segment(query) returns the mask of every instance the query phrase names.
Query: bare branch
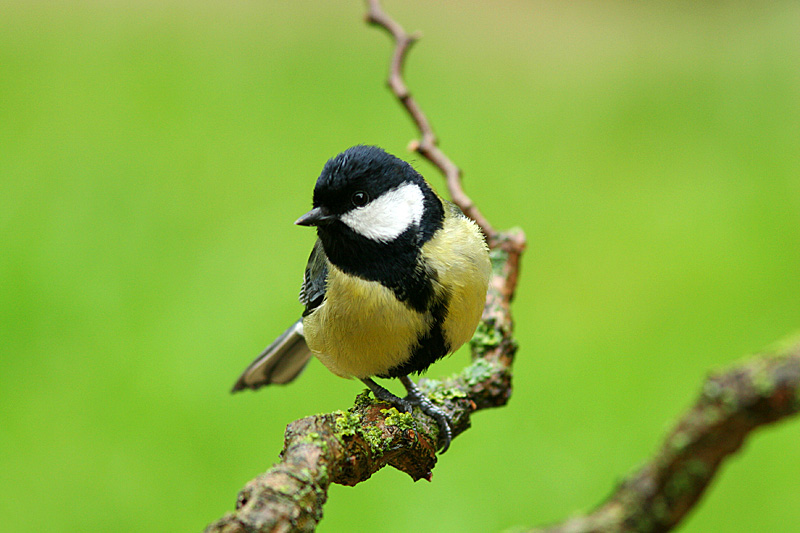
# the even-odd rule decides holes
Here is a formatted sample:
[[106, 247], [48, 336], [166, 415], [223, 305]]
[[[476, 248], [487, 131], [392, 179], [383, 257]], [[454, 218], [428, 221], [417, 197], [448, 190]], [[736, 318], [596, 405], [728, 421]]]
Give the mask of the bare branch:
[[463, 190], [460, 169], [438, 148], [438, 140], [426, 116], [412, 96], [403, 79], [403, 69], [407, 53], [411, 46], [419, 37], [408, 33], [383, 10], [378, 0], [367, 0], [368, 8], [366, 19], [369, 23], [384, 28], [392, 37], [395, 42], [395, 48], [392, 56], [387, 83], [393, 93], [404, 107], [414, 122], [421, 135], [421, 140], [410, 143], [409, 148], [419, 153], [439, 168], [445, 177], [451, 199], [463, 212], [477, 223], [485, 235], [490, 246], [494, 247], [497, 237], [496, 232], [474, 203]]
[[795, 415], [800, 409], [800, 341], [782, 353], [755, 356], [707, 379], [696, 403], [677, 424], [654, 457], [638, 471], [623, 481], [607, 501], [590, 514], [573, 518], [561, 524], [533, 531], [541, 533], [584, 533], [600, 531], [631, 532], [665, 532], [676, 526], [697, 503], [715, 475], [724, 459], [738, 450], [751, 432], [760, 427]]

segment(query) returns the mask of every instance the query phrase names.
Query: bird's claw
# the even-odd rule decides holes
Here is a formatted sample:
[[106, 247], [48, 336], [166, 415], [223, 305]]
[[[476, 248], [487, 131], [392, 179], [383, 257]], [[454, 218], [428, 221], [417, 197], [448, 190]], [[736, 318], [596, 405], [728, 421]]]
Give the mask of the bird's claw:
[[430, 399], [421, 392], [411, 379], [406, 376], [399, 378], [408, 391], [408, 395], [402, 400], [408, 403], [419, 406], [422, 411], [436, 420], [439, 428], [439, 440], [441, 443], [440, 453], [446, 452], [452, 440], [452, 418], [440, 408], [434, 404]]
[[415, 406], [419, 406], [424, 413], [435, 419], [439, 428], [440, 454], [448, 450], [453, 435], [452, 428], [453, 419], [422, 393], [410, 378], [404, 376], [399, 378], [408, 391], [407, 397], [401, 398], [395, 395], [369, 378], [361, 379], [370, 389], [377, 399], [394, 405], [397, 409], [410, 414]]

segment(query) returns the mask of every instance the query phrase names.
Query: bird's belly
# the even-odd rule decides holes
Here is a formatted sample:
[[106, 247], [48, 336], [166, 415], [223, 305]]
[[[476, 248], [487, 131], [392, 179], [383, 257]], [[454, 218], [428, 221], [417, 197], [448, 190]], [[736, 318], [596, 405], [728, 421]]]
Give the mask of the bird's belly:
[[325, 302], [312, 313], [304, 318], [304, 335], [311, 350], [330, 371], [343, 377], [365, 378], [386, 373], [392, 368], [408, 360], [418, 338], [428, 329], [428, 318], [398, 301], [393, 292], [377, 282], [372, 282], [346, 276], [335, 268], [330, 272]]

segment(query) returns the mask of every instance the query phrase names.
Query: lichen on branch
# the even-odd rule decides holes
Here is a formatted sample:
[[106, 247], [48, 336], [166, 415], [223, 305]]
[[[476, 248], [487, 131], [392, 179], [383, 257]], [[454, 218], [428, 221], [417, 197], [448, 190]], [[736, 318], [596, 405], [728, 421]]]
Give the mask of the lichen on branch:
[[[207, 532], [313, 531], [320, 519], [330, 483], [354, 486], [388, 464], [406, 473], [414, 480], [430, 479], [437, 460], [436, 451], [438, 424], [416, 408], [413, 413], [399, 413], [396, 408], [376, 400], [365, 391], [356, 397], [354, 405], [348, 410], [302, 418], [288, 425], [280, 461], [267, 471], [248, 483], [238, 496], [236, 510], [208, 526]], [[518, 259], [513, 253], [496, 254], [494, 276], [490, 286], [482, 324], [471, 341], [473, 363], [460, 372], [443, 380], [422, 380], [420, 386], [430, 399], [451, 416], [454, 438], [469, 428], [471, 414], [478, 410], [505, 405], [511, 395], [511, 366], [516, 350], [509, 306], [513, 290], [508, 285], [509, 262]]]
[[587, 533], [597, 531], [633, 532], [642, 533], [668, 531], [676, 526], [698, 502], [726, 458], [738, 451], [752, 431], [762, 426], [785, 419], [800, 412], [800, 340], [796, 340], [778, 351], [754, 356], [708, 377], [702, 386], [698, 399], [667, 436], [657, 453], [641, 468], [624, 479], [613, 494], [592, 513], [572, 518], [561, 524], [531, 531], [539, 533]]

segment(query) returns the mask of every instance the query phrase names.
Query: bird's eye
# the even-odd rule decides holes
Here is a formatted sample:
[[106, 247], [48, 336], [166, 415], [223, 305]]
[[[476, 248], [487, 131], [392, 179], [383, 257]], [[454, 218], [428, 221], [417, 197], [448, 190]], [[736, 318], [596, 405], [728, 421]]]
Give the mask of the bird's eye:
[[363, 191], [356, 191], [352, 196], [351, 200], [354, 206], [358, 207], [362, 207], [368, 203], [369, 197], [367, 193]]

